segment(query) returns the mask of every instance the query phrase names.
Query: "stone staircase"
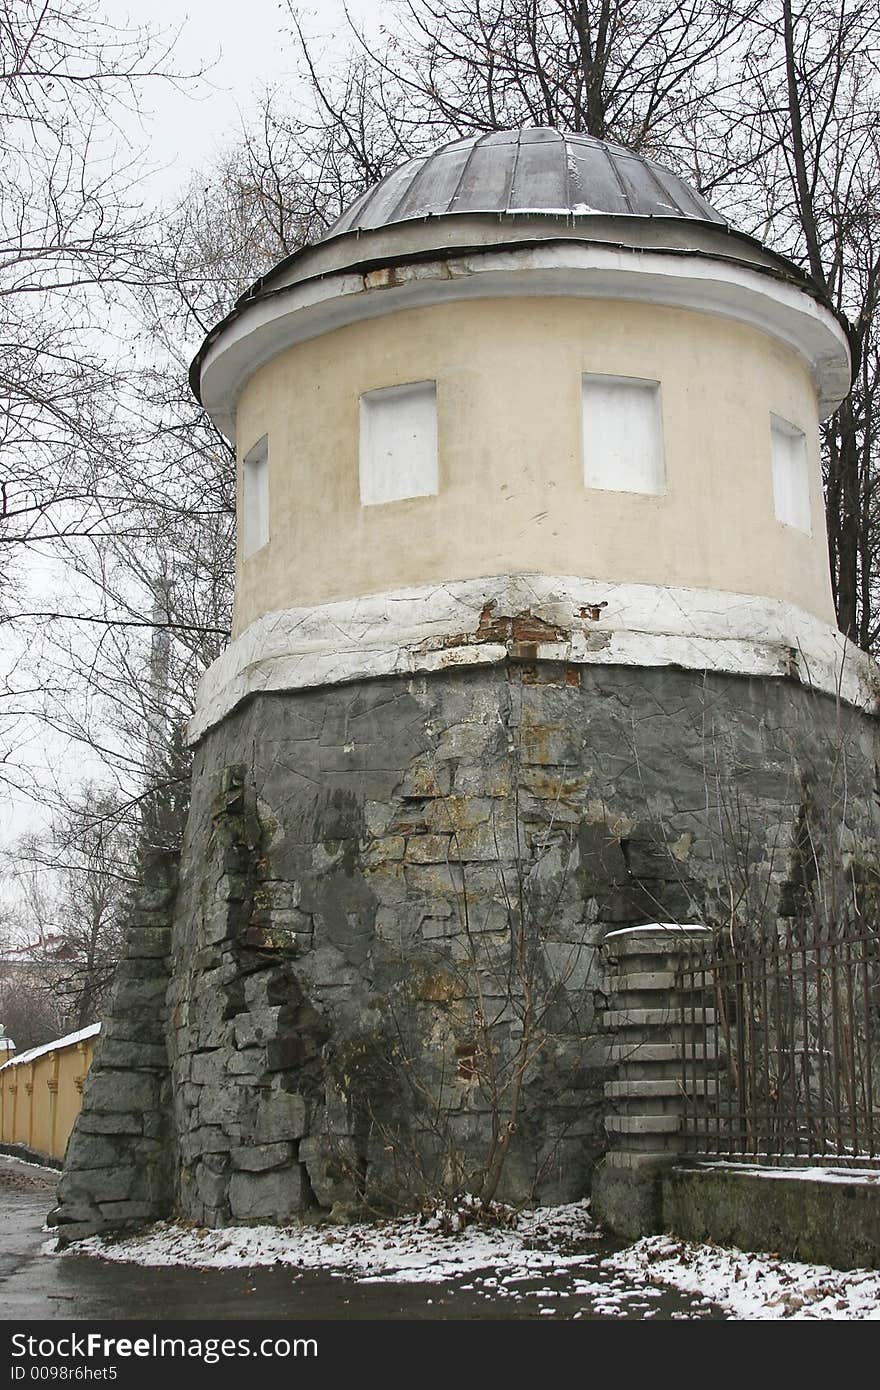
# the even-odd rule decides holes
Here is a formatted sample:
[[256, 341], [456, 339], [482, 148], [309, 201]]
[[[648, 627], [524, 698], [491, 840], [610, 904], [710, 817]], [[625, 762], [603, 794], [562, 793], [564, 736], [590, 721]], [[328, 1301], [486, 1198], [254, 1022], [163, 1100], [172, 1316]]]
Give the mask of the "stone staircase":
[[718, 1091], [721, 1056], [715, 1051], [714, 1011], [704, 1003], [708, 977], [699, 971], [683, 990], [678, 970], [697, 945], [711, 940], [710, 930], [704, 927], [653, 924], [608, 934], [603, 944], [609, 1005], [601, 1020], [610, 1040], [607, 1055], [614, 1076], [605, 1084], [606, 1108], [605, 1127], [612, 1144], [605, 1158], [606, 1167], [631, 1170], [665, 1166], [674, 1160], [684, 1147], [682, 1124], [686, 1104], [692, 1114], [706, 1096]]

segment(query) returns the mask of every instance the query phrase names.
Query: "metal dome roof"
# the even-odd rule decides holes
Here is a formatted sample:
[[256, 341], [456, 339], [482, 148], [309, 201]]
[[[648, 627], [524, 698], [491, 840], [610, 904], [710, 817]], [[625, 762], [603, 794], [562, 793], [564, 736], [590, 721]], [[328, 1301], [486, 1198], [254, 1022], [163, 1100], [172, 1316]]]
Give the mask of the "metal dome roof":
[[326, 240], [351, 231], [371, 230], [408, 220], [463, 213], [604, 215], [690, 219], [727, 225], [724, 218], [684, 181], [661, 166], [622, 147], [584, 135], [566, 134], [549, 127], [531, 127], [457, 139], [424, 156], [412, 159], [391, 172], [347, 209], [321, 240]]
[[399, 166], [352, 204], [322, 236], [289, 255], [256, 281], [206, 337], [189, 370], [192, 389], [226, 435], [234, 438], [236, 401], [244, 383], [263, 361], [284, 346], [366, 317], [449, 298], [517, 293], [642, 298], [699, 308], [757, 324], [803, 354], [816, 381], [824, 414], [835, 408], [850, 387], [851, 355], [845, 341], [849, 328], [821, 288], [789, 260], [733, 226], [680, 177], [638, 154], [589, 136], [566, 134], [544, 126], [461, 138]]

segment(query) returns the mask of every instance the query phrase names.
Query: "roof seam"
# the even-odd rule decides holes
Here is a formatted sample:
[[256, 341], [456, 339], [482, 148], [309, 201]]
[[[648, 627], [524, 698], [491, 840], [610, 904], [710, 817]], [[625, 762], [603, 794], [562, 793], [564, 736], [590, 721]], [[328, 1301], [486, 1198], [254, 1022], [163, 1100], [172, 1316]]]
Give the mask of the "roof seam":
[[515, 152], [511, 177], [507, 188], [505, 208], [502, 210], [509, 214], [511, 211], [511, 199], [514, 187], [519, 163], [521, 146], [522, 128], [518, 133], [517, 140], [515, 146]]
[[614, 160], [606, 146], [602, 144], [602, 151], [612, 171], [613, 177], [619, 188], [627, 208], [630, 214], [636, 215], [629, 194]]
[[573, 212], [573, 197], [571, 183], [571, 171], [569, 161], [569, 143], [567, 137], [563, 137], [561, 143], [563, 163], [563, 177], [566, 207]]
[[453, 193], [451, 197], [447, 202], [447, 211], [451, 211], [456, 200], [457, 199], [470, 164], [478, 147], [478, 140], [472, 142], [471, 148], [463, 164], [461, 172]]
[[663, 197], [669, 198], [682, 216], [689, 215], [674, 190], [661, 180], [659, 174], [650, 161], [640, 154], [639, 159]]
[[[391, 209], [389, 215], [381, 225], [387, 225], [393, 222], [399, 209], [409, 196], [414, 186], [429, 163], [430, 156], [417, 156], [416, 159], [421, 159], [419, 167], [404, 185], [404, 190]], [[372, 190], [374, 195], [381, 184]]]

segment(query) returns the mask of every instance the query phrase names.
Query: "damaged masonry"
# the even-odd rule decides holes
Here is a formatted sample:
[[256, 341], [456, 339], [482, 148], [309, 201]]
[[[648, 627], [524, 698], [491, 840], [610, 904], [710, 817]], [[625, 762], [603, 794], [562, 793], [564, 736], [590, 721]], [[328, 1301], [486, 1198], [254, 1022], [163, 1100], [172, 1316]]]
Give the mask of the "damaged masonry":
[[621, 929], [654, 923], [722, 925], [759, 883], [762, 922], [793, 916], [805, 883], [803, 824], [846, 772], [846, 818], [826, 826], [814, 853], [865, 863], [878, 832], [874, 665], [835, 629], [822, 504], [817, 425], [847, 393], [851, 365], [845, 330], [798, 269], [729, 226], [681, 180], [647, 160], [589, 138], [538, 128], [458, 141], [389, 174], [324, 236], [265, 275], [206, 339], [191, 376], [206, 410], [237, 446], [239, 534], [233, 642], [204, 677], [189, 733], [195, 748], [191, 811], [180, 863], [155, 862], [140, 897], [51, 1219], [66, 1241], [176, 1213], [206, 1226], [391, 1210], [460, 1190], [513, 1203], [574, 1201], [588, 1193], [601, 1163], [625, 1170], [675, 1148], [674, 1084], [660, 1062], [651, 1076], [661, 1110], [608, 1114], [642, 1085], [619, 1050]]

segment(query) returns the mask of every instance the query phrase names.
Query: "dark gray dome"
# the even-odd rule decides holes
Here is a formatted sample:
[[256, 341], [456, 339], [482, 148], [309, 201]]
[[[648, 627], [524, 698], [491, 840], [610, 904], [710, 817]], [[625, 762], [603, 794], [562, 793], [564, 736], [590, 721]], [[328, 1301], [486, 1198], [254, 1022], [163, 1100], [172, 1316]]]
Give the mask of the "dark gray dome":
[[[395, 308], [430, 303], [441, 293], [451, 298], [512, 292], [637, 297], [705, 306], [709, 311], [762, 322], [785, 343], [800, 342], [819, 386], [823, 419], [849, 390], [850, 360], [843, 337], [849, 329], [822, 291], [797, 265], [732, 226], [681, 178], [641, 155], [585, 135], [568, 135], [544, 126], [458, 139], [398, 167], [356, 201], [325, 234], [286, 257], [251, 286], [207, 336], [190, 368], [191, 387], [223, 431], [233, 438], [235, 403], [242, 381], [280, 346]], [[797, 291], [794, 305], [784, 306], [769, 286], [775, 281]], [[507, 266], [498, 253], [525, 254]], [[742, 273], [759, 279], [746, 289], [740, 282]], [[704, 261], [703, 273], [694, 273], [694, 259]]]
[[725, 219], [683, 180], [657, 164], [622, 147], [583, 135], [564, 134], [553, 128], [531, 127], [457, 139], [422, 157], [414, 158], [395, 169], [346, 210], [322, 240], [351, 231], [371, 230], [408, 220], [464, 213], [633, 216], [689, 219], [726, 225]]

